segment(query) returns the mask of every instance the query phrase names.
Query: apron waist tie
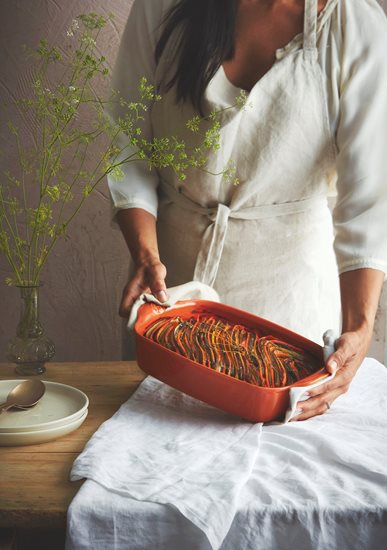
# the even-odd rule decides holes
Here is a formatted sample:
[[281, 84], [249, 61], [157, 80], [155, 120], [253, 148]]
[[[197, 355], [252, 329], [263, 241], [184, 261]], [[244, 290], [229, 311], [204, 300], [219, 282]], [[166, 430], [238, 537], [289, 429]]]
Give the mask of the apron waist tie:
[[202, 240], [194, 271], [193, 280], [202, 282], [210, 286], [214, 285], [223, 250], [228, 226], [228, 221], [231, 211], [229, 207], [220, 203], [216, 210], [216, 215], [213, 221], [213, 214], [209, 216], [212, 222], [205, 231]]
[[188, 210], [208, 217], [211, 222], [206, 229], [203, 235], [194, 271], [193, 279], [213, 287], [216, 278], [225, 242], [229, 218], [248, 220], [256, 220], [304, 212], [315, 209], [320, 209], [327, 206], [327, 200], [325, 195], [318, 195], [296, 201], [234, 209], [220, 203], [215, 207], [204, 207], [190, 199], [164, 182], [161, 186], [161, 192], [167, 196], [170, 201]]

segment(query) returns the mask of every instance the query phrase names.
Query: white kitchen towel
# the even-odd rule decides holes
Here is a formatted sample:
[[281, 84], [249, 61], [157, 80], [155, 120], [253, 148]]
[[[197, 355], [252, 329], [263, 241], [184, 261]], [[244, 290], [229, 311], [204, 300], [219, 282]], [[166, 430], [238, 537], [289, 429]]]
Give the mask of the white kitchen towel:
[[[298, 402], [306, 400], [309, 398], [304, 394], [310, 390], [332, 380], [336, 373], [332, 373], [327, 377], [312, 384], [308, 385], [295, 387], [290, 389], [289, 402], [289, 406], [285, 416], [284, 422], [286, 423], [290, 421], [290, 419], [299, 414], [297, 408]], [[326, 363], [331, 355], [335, 352], [336, 346], [336, 342], [339, 337], [340, 336], [330, 329], [323, 334], [323, 340], [324, 344], [323, 351], [324, 362]]]
[[190, 299], [195, 300], [207, 300], [219, 302], [219, 295], [212, 287], [198, 281], [189, 281], [189, 282], [173, 287], [168, 288], [167, 291], [168, 300], [165, 302], [161, 302], [152, 295], [153, 294], [144, 293], [140, 295], [132, 306], [127, 326], [128, 330], [132, 330], [136, 322], [139, 308], [146, 302], [151, 302], [166, 307], [170, 307], [180, 300], [186, 300]]
[[287, 412], [286, 412], [284, 421], [285, 423], [289, 422], [291, 418], [298, 415], [297, 408], [299, 402], [309, 399], [305, 394], [305, 393], [312, 389], [328, 382], [334, 378], [335, 374], [334, 372], [327, 377], [314, 383], [309, 385], [290, 388], [289, 393], [289, 406]]
[[106, 421], [93, 436], [74, 463], [71, 473], [71, 480], [86, 478], [95, 481], [112, 492], [142, 501], [166, 504], [175, 508], [197, 527], [204, 532], [213, 548], [219, 548], [230, 527], [239, 504], [239, 493], [250, 476], [258, 453], [262, 425], [243, 421], [189, 397], [149, 376], [133, 395], [110, 420]]

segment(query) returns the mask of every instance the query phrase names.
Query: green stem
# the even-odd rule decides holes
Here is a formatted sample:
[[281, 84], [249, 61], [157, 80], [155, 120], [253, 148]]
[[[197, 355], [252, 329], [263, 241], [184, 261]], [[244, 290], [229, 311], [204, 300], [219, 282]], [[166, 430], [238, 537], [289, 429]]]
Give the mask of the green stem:
[[[99, 128], [96, 128], [96, 130], [89, 132], [84, 133], [80, 132], [75, 137], [68, 141], [64, 144], [65, 146], [66, 147], [77, 141], [81, 137], [85, 136], [92, 137], [93, 140], [97, 139], [98, 137], [104, 133], [104, 130], [100, 130]], [[97, 132], [99, 132], [95, 135], [93, 135]]]
[[[45, 139], [45, 131], [46, 117], [43, 118], [43, 140], [42, 138], [43, 159], [41, 165], [40, 176], [40, 199], [37, 209], [39, 209], [41, 202], [47, 183], [44, 185], [44, 180], [48, 162], [52, 156], [52, 150], [57, 141], [73, 118], [72, 116], [61, 128], [60, 125], [61, 116], [63, 113], [65, 101], [69, 94], [66, 94], [63, 98], [63, 104], [61, 110], [57, 116], [57, 120], [55, 128], [53, 132], [54, 136], [52, 140], [46, 146]], [[33, 266], [37, 265], [39, 237], [36, 230], [37, 222], [37, 212], [35, 216], [33, 235], [31, 241], [30, 251], [34, 248]], [[82, 70], [81, 63], [89, 48], [89, 44], [86, 44], [76, 66], [70, 81], [68, 88], [72, 86], [78, 77]], [[85, 78], [80, 96], [79, 104], [81, 103], [87, 81], [87, 78]], [[47, 68], [45, 64], [41, 76], [41, 82], [45, 81], [45, 76]], [[32, 259], [30, 254], [29, 259], [29, 266]], [[34, 272], [33, 279], [35, 280], [37, 276]], [[59, 160], [61, 156], [61, 147], [60, 149]], [[38, 267], [38, 273], [41, 271]]]
[[[16, 137], [17, 141], [17, 145], [19, 162], [22, 167], [22, 178], [21, 176], [22, 187], [23, 203], [25, 218], [26, 238], [26, 242], [29, 243], [30, 236], [29, 234], [28, 211], [27, 200], [26, 196], [25, 175], [26, 168], [23, 164], [22, 159], [23, 155], [21, 150], [21, 146], [18, 133]], [[28, 257], [27, 259], [27, 265], [28, 267], [27, 271], [27, 275], [28, 281], [30, 278], [30, 270], [28, 262]]]
[[[16, 255], [18, 256], [21, 263], [23, 263], [23, 257], [19, 246], [19, 242], [18, 241], [11, 223], [8, 217], [5, 207], [2, 208], [3, 212], [3, 218], [5, 221], [8, 227], [15, 246], [16, 251]], [[6, 201], [4, 199], [1, 188], [0, 189], [0, 200], [2, 204], [6, 204]], [[11, 250], [9, 253], [11, 254]]]
[[[41, 203], [43, 182], [47, 155], [47, 150], [45, 145], [47, 116], [44, 111], [41, 126], [41, 152], [42, 158], [38, 168], [39, 180], [39, 199], [34, 218], [32, 236], [29, 242], [28, 265], [28, 271], [31, 275], [31, 266], [33, 258], [33, 250], [35, 247], [35, 259], [36, 255], [38, 236], [36, 231], [37, 223], [37, 217]], [[45, 77], [47, 70], [48, 59], [46, 59], [42, 66], [42, 67], [38, 74], [41, 84], [45, 81]], [[40, 158], [39, 152], [38, 155]]]
[[22, 278], [16, 266], [13, 261], [13, 260], [9, 254], [5, 253], [5, 256], [15, 275], [16, 275], [17, 281], [18, 283], [22, 283]]
[[[54, 137], [48, 147], [50, 154], [50, 159], [52, 155], [52, 150], [57, 141], [59, 141], [59, 152], [52, 168], [56, 167], [62, 156], [62, 144], [61, 137], [64, 133], [68, 125], [73, 121], [75, 113], [68, 119], [61, 128], [60, 125], [61, 116], [64, 110], [63, 106], [57, 118], [57, 124], [54, 131]], [[89, 48], [89, 44], [86, 44], [80, 59], [71, 78], [68, 89], [76, 82], [83, 69], [81, 62], [83, 59]], [[78, 86], [81, 90], [79, 98], [78, 109], [81, 104], [85, 103], [84, 96], [87, 84], [90, 78], [86, 75], [82, 83]], [[45, 184], [44, 192], [51, 180], [52, 176], [52, 171]], [[69, 94], [66, 94], [63, 99], [63, 105], [65, 101]], [[64, 145], [67, 146], [71, 144], [74, 139]], [[97, 31], [96, 38], [98, 37], [100, 31]], [[77, 138], [82, 135], [88, 135], [86, 134], [78, 134]], [[100, 135], [99, 133], [94, 139]], [[92, 134], [96, 131], [89, 133]]]
[[[19, 282], [20, 280], [21, 282], [21, 276], [18, 269], [15, 264], [13, 260], [11, 250], [10, 250], [8, 241], [6, 241], [6, 245], [7, 247], [5, 251], [4, 249], [4, 254], [8, 262], [12, 268]], [[3, 225], [1, 225], [1, 229], [5, 232]]]
[[[81, 48], [81, 55], [78, 60], [68, 86], [68, 89], [75, 84], [78, 78], [82, 72], [86, 68], [82, 67], [82, 62], [85, 56], [88, 52], [90, 46], [87, 42], [82, 51]], [[63, 127], [59, 130], [59, 123], [60, 119], [63, 114], [64, 105], [65, 105], [64, 101], [68, 98], [68, 94], [66, 94], [63, 99], [63, 105], [57, 119], [58, 123], [55, 130], [53, 139], [49, 146], [50, 148], [54, 144], [58, 137], [58, 135], [63, 135], [64, 131], [73, 117], [65, 123]], [[86, 74], [83, 84], [81, 84], [82, 89], [79, 101], [79, 105], [81, 104], [85, 88], [89, 78]], [[96, 35], [95, 41], [98, 38], [100, 31], [100, 29]], [[84, 36], [90, 36], [90, 33], [84, 33], [83, 37]]]
[[[65, 231], [72, 220], [79, 211], [83, 205], [87, 197], [83, 196], [80, 202], [77, 207], [72, 214], [66, 221], [63, 225]], [[36, 275], [38, 281], [39, 274], [45, 263], [50, 252], [56, 243], [59, 237], [57, 235], [51, 243], [43, 259], [40, 267]], [[102, 175], [96, 181], [91, 188], [91, 193], [110, 170], [111, 171], [114, 167], [111, 167], [111, 169], [107, 171], [104, 171]], [[101, 160], [88, 181], [92, 181], [98, 169], [102, 162]], [[113, 138], [110, 143], [106, 150], [110, 150], [109, 149], [120, 132], [118, 131]], [[63, 209], [63, 202], [58, 221], [58, 225], [61, 218], [62, 213]], [[103, 158], [104, 154], [100, 157]], [[86, 153], [87, 148], [85, 148]]]
[[[87, 143], [82, 154], [81, 163], [79, 167], [76, 175], [70, 185], [63, 199], [55, 225], [58, 227], [60, 223], [65, 205], [67, 203], [67, 199], [78, 180], [79, 179], [79, 175], [82, 170], [85, 161], [88, 148], [88, 144]], [[74, 160], [77, 153], [79, 149], [80, 144], [79, 144], [73, 156], [72, 162]], [[46, 245], [46, 234], [42, 246], [42, 251]], [[48, 249], [51, 250], [53, 241], [52, 241]], [[41, 270], [41, 267], [38, 271], [38, 275]], [[44, 258], [44, 263], [45, 261], [46, 255]], [[40, 266], [43, 267], [43, 264]], [[54, 242], [56, 242], [56, 238]]]

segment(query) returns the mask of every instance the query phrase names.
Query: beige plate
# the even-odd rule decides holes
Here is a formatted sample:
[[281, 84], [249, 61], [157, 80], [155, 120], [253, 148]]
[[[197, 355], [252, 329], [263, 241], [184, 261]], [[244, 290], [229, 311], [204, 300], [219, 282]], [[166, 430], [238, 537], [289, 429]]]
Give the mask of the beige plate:
[[[85, 393], [74, 387], [54, 382], [43, 381], [46, 387], [45, 393], [41, 400], [32, 408], [25, 410], [10, 409], [0, 415], [0, 434], [22, 432], [31, 432], [51, 429], [66, 425], [81, 418], [88, 407], [89, 401]], [[0, 403], [5, 402], [8, 394], [10, 390], [22, 381], [20, 380], [0, 380]]]
[[28, 432], [0, 433], [0, 446], [15, 446], [39, 444], [53, 440], [68, 434], [75, 430], [83, 423], [87, 416], [89, 410], [86, 410], [82, 416], [65, 425], [54, 428]]

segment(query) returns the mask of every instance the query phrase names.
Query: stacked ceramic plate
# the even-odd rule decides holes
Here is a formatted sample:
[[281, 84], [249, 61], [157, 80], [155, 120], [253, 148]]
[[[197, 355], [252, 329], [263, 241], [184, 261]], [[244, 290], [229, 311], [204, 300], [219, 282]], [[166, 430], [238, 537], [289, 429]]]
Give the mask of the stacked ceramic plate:
[[[24, 410], [14, 408], [0, 414], [0, 446], [6, 446], [25, 445], [41, 443], [61, 437], [77, 429], [87, 417], [89, 400], [85, 393], [74, 387], [54, 382], [44, 381], [46, 389], [42, 398], [34, 407]], [[4, 403], [10, 391], [22, 381], [18, 380], [0, 380], [0, 403]]]

